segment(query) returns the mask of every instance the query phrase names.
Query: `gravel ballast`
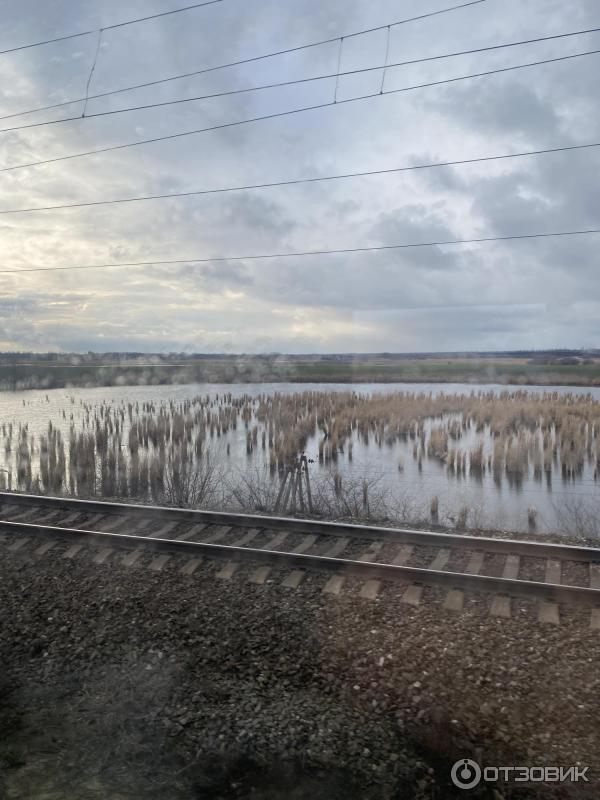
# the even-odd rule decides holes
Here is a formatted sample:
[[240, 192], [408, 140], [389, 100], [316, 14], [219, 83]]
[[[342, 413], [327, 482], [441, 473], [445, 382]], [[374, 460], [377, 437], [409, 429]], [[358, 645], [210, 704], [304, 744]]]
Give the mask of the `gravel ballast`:
[[[231, 580], [218, 580], [214, 566], [207, 563], [190, 576], [178, 574], [182, 562], [174, 557], [161, 572], [121, 566], [120, 556], [98, 566], [85, 551], [71, 562], [56, 548], [39, 560], [21, 552], [12, 555], [0, 544], [1, 659], [0, 694], [0, 797], [14, 800], [181, 798], [292, 798], [598, 797], [600, 769], [599, 675], [600, 633], [589, 628], [589, 610], [562, 609], [561, 626], [539, 624], [533, 603], [513, 601], [513, 619], [500, 619], [489, 616], [490, 597], [467, 595], [463, 613], [443, 609], [444, 592], [426, 588], [419, 608], [402, 604], [400, 588], [386, 585], [375, 602], [358, 598], [359, 581], [352, 580], [338, 597], [322, 594], [327, 575], [309, 574], [296, 591], [281, 587], [283, 572], [273, 571], [272, 580], [261, 586], [248, 583], [249, 568], [241, 567]], [[482, 787], [470, 794], [453, 788], [448, 777], [451, 765], [462, 756], [489, 765], [589, 765], [590, 785]]]

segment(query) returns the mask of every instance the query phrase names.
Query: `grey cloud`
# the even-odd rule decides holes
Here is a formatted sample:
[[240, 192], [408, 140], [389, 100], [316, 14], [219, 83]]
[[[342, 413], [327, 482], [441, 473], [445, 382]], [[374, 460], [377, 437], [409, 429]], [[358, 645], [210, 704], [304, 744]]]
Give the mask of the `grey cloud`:
[[[581, 300], [600, 297], [596, 239], [576, 239], [261, 261], [239, 261], [0, 278], [0, 311], [6, 332], [24, 347], [83, 349], [332, 350], [457, 349], [532, 346], [575, 346], [594, 338], [594, 305], [581, 307]], [[3, 265], [14, 266], [140, 261], [327, 249], [599, 226], [598, 152], [579, 153], [249, 192], [10, 217], [1, 219]], [[230, 186], [373, 169], [581, 141], [596, 134], [599, 120], [594, 62], [593, 58], [435, 89], [373, 99], [55, 165], [0, 174], [1, 208]], [[392, 0], [281, 3], [265, 0], [258, 6], [230, 0], [212, 8], [106, 34], [92, 85], [95, 92], [349, 32], [422, 12], [421, 2], [407, 0], [400, 10]], [[9, 164], [167, 134], [331, 100], [335, 83], [331, 81], [3, 135], [3, 163]], [[588, 26], [598, 15], [595, 1], [507, 0], [399, 27], [393, 33], [390, 58], [414, 57]], [[9, 56], [0, 61], [0, 114], [82, 94], [96, 42], [91, 37]], [[336, 67], [336, 44], [90, 103], [99, 110], [317, 74]], [[133, 0], [129, 3], [58, 0], [47, 10], [34, 0], [3, 8], [3, 42], [25, 42], [165, 9], [165, 0]], [[521, 50], [387, 73], [385, 86], [404, 85], [425, 76], [443, 77], [589, 46], [589, 37], [576, 43]], [[381, 63], [385, 36], [374, 34], [344, 44], [343, 68]], [[360, 85], [349, 79], [340, 82], [340, 97], [350, 96]], [[379, 72], [366, 82], [378, 85]]]
[[458, 121], [461, 126], [492, 134], [507, 133], [526, 141], [544, 142], [550, 141], [561, 133], [561, 118], [554, 109], [550, 99], [542, 97], [535, 87], [530, 85], [528, 80], [509, 79], [497, 80], [493, 83], [485, 79], [480, 79], [467, 85], [447, 91], [439, 91], [430, 106], [438, 112], [446, 113]]

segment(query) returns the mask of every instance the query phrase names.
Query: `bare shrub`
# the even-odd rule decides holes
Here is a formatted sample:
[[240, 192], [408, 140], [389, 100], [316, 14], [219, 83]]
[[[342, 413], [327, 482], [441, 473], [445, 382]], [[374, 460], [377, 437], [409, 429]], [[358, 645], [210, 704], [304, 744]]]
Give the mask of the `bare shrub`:
[[600, 500], [596, 499], [586, 500], [576, 497], [569, 498], [568, 496], [553, 504], [560, 533], [571, 535], [583, 539], [600, 539]]
[[374, 477], [364, 475], [360, 477], [350, 476], [345, 476], [343, 482], [336, 469], [324, 475], [320, 476], [312, 481], [313, 505], [316, 512], [319, 516], [333, 519], [360, 520], [386, 517], [388, 513], [388, 493], [378, 485], [382, 481], [382, 476]]
[[254, 469], [245, 471], [237, 471], [227, 483], [231, 499], [237, 507], [243, 510], [265, 513], [274, 511], [279, 492], [280, 484], [265, 470], [255, 467]]
[[162, 473], [162, 497], [165, 504], [183, 508], [191, 508], [208, 507], [215, 504], [220, 498], [223, 477], [222, 470], [208, 449], [200, 458], [194, 459], [182, 448], [177, 448], [171, 455], [166, 464]]

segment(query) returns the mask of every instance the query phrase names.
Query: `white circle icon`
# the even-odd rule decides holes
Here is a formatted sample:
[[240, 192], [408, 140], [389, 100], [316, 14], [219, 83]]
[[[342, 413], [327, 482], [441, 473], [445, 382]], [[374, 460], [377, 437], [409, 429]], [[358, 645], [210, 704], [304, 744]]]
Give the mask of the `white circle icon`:
[[461, 759], [453, 765], [451, 772], [451, 779], [455, 786], [465, 790], [473, 788], [479, 784], [482, 772], [480, 766], [475, 762], [469, 759]]

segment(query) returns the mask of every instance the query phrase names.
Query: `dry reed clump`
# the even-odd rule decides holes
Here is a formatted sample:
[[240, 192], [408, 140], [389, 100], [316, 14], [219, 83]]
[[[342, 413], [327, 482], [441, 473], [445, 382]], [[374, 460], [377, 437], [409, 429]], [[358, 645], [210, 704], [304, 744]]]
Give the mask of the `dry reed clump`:
[[484, 449], [483, 442], [480, 442], [476, 447], [471, 449], [469, 453], [469, 470], [471, 474], [482, 475], [485, 471]]
[[436, 522], [438, 521], [439, 507], [439, 501], [437, 496], [433, 496], [431, 500], [430, 507], [430, 514], [432, 521]]
[[32, 472], [31, 453], [27, 436], [27, 425], [20, 430], [20, 434], [18, 440], [16, 455], [16, 465], [17, 487], [21, 490], [30, 491], [32, 483]]
[[528, 518], [528, 525], [530, 530], [535, 530], [537, 523], [537, 513], [538, 513], [536, 508], [532, 506], [528, 508], [527, 514]]
[[456, 524], [457, 529], [462, 530], [466, 530], [467, 526], [467, 522], [469, 514], [469, 508], [466, 506], [462, 506], [459, 510], [457, 517]]
[[525, 435], [522, 431], [516, 436], [512, 436], [508, 443], [505, 456], [505, 465], [507, 477], [510, 483], [520, 484], [528, 471], [528, 455], [527, 440]]
[[61, 433], [49, 423], [48, 434], [40, 438], [39, 461], [39, 477], [44, 492], [55, 494], [61, 494], [66, 475], [66, 467], [65, 450]]
[[430, 432], [427, 447], [427, 453], [428, 457], [436, 458], [443, 462], [445, 462], [448, 456], [448, 442], [449, 434], [446, 429], [439, 427], [435, 427]]

